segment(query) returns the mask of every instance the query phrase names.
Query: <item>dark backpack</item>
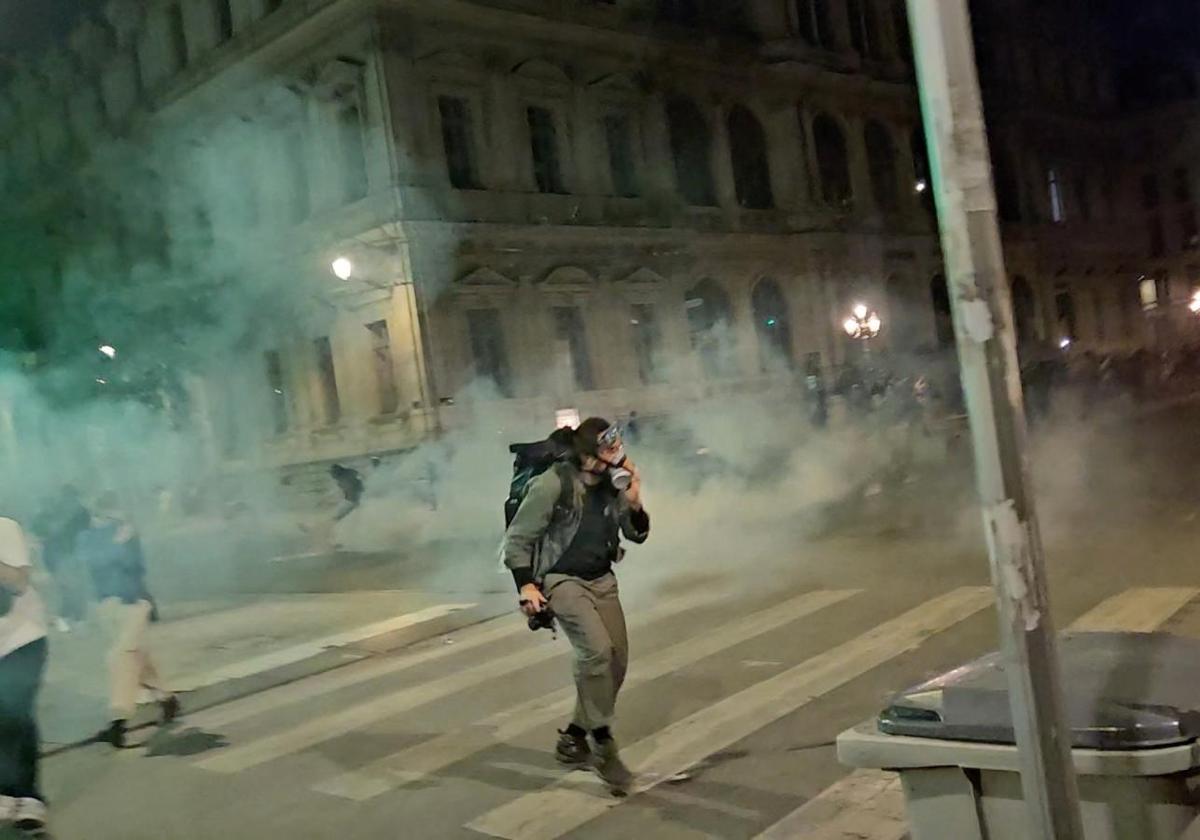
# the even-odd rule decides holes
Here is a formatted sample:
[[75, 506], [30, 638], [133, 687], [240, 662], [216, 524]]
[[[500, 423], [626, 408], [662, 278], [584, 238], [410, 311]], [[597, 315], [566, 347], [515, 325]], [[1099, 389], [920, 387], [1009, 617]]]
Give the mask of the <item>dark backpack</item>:
[[[513, 474], [507, 499], [504, 504], [505, 528], [510, 525], [527, 493], [533, 479], [550, 469], [555, 468], [558, 463], [567, 461], [573, 453], [570, 430], [559, 429], [545, 440], [532, 443], [510, 443], [509, 450], [514, 456]], [[572, 488], [569, 476], [559, 470], [561, 489], [558, 506], [565, 509]]]

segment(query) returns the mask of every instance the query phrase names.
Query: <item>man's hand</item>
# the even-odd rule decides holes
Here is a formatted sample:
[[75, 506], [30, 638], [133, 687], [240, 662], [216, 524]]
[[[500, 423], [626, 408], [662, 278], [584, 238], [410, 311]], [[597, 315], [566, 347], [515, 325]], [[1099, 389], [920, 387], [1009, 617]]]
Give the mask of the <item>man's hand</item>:
[[520, 605], [521, 610], [526, 616], [531, 616], [542, 611], [548, 602], [543, 594], [536, 584], [531, 583], [523, 585], [519, 591]]
[[626, 498], [633, 510], [638, 511], [642, 509], [642, 503], [640, 495], [641, 483], [640, 476], [640, 472], [636, 466], [632, 461], [627, 460], [622, 466], [629, 471], [632, 475], [630, 483], [624, 492]]

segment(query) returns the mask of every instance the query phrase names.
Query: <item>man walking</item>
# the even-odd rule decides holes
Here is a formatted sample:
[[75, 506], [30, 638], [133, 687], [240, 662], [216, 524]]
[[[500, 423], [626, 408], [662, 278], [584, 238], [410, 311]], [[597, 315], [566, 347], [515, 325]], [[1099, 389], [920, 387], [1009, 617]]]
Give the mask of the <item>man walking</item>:
[[46, 619], [43, 603], [31, 585], [29, 552], [23, 531], [16, 521], [0, 516], [0, 825], [9, 824], [22, 831], [37, 832], [46, 824], [47, 808], [39, 789], [38, 774], [40, 744], [35, 715], [36, 699], [47, 658]]
[[[573, 719], [560, 734], [555, 757], [566, 766], [594, 767], [617, 794], [627, 792], [634, 778], [620, 757], [612, 729], [616, 699], [625, 676], [628, 660], [628, 638], [613, 565], [621, 559], [620, 534], [639, 545], [648, 538], [650, 523], [640, 497], [640, 479], [636, 467], [626, 459], [617, 427], [595, 417], [585, 420], [574, 433], [574, 457], [559, 462], [533, 480], [505, 536], [502, 555], [516, 582], [522, 611], [530, 616], [549, 609], [573, 647], [577, 701]], [[594, 758], [587, 736], [595, 742]]]
[[116, 498], [110, 495], [98, 501], [89, 528], [80, 534], [76, 550], [91, 573], [94, 590], [99, 603], [97, 613], [109, 639], [109, 662], [111, 723], [97, 738], [120, 749], [126, 745], [127, 723], [133, 717], [142, 689], [148, 690], [160, 706], [162, 722], [169, 723], [180, 712], [177, 697], [162, 687], [156, 667], [146, 648], [145, 638], [149, 623], [156, 619], [156, 609], [146, 586], [144, 559], [140, 540], [135, 530], [116, 510]]

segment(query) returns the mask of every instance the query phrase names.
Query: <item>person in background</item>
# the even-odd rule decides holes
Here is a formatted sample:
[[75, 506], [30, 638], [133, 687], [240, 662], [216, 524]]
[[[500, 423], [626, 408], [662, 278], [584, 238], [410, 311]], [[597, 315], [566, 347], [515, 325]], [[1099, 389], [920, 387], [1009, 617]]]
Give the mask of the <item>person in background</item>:
[[79, 534], [88, 527], [90, 515], [83, 503], [78, 490], [73, 485], [65, 485], [58, 495], [45, 505], [33, 521], [32, 532], [41, 544], [41, 559], [54, 582], [57, 607], [56, 627], [61, 632], [69, 632], [71, 624], [81, 622], [85, 618], [87, 597], [85, 575], [75, 555], [75, 543]]
[[175, 695], [163, 688], [155, 665], [146, 648], [145, 637], [150, 623], [157, 620], [157, 611], [146, 586], [144, 558], [140, 539], [132, 525], [119, 513], [115, 495], [109, 494], [96, 501], [89, 527], [78, 536], [76, 550], [90, 573], [95, 595], [98, 601], [97, 613], [109, 643], [110, 703], [111, 723], [96, 739], [122, 749], [126, 745], [127, 725], [135, 713], [141, 689], [148, 690], [160, 707], [162, 723], [169, 723], [179, 714], [179, 703]]
[[361, 474], [357, 470], [335, 463], [330, 468], [330, 474], [336, 483], [343, 497], [343, 501], [338, 506], [335, 516], [335, 522], [343, 519], [360, 506], [365, 487]]
[[39, 737], [35, 714], [35, 704], [47, 657], [47, 626], [44, 605], [30, 582], [31, 565], [27, 541], [20, 525], [13, 519], [0, 516], [0, 825], [9, 824], [22, 831], [39, 831], [47, 821], [47, 808], [39, 787]]

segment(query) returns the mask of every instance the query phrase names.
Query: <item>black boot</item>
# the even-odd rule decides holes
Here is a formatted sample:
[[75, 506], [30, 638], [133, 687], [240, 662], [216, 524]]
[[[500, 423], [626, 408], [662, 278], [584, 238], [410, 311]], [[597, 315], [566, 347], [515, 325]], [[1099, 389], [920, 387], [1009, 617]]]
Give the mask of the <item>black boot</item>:
[[634, 783], [634, 775], [620, 757], [619, 751], [615, 740], [610, 737], [604, 740], [598, 740], [596, 747], [596, 770], [615, 796], [624, 796], [628, 794]]
[[107, 743], [116, 748], [120, 749], [126, 747], [126, 738], [127, 728], [126, 721], [122, 719], [112, 721], [108, 727], [100, 732], [96, 737], [96, 741], [100, 743]]
[[573, 767], [586, 767], [592, 764], [592, 756], [586, 734], [575, 734], [569, 729], [559, 731], [560, 736], [555, 751], [556, 758], [560, 764]]

